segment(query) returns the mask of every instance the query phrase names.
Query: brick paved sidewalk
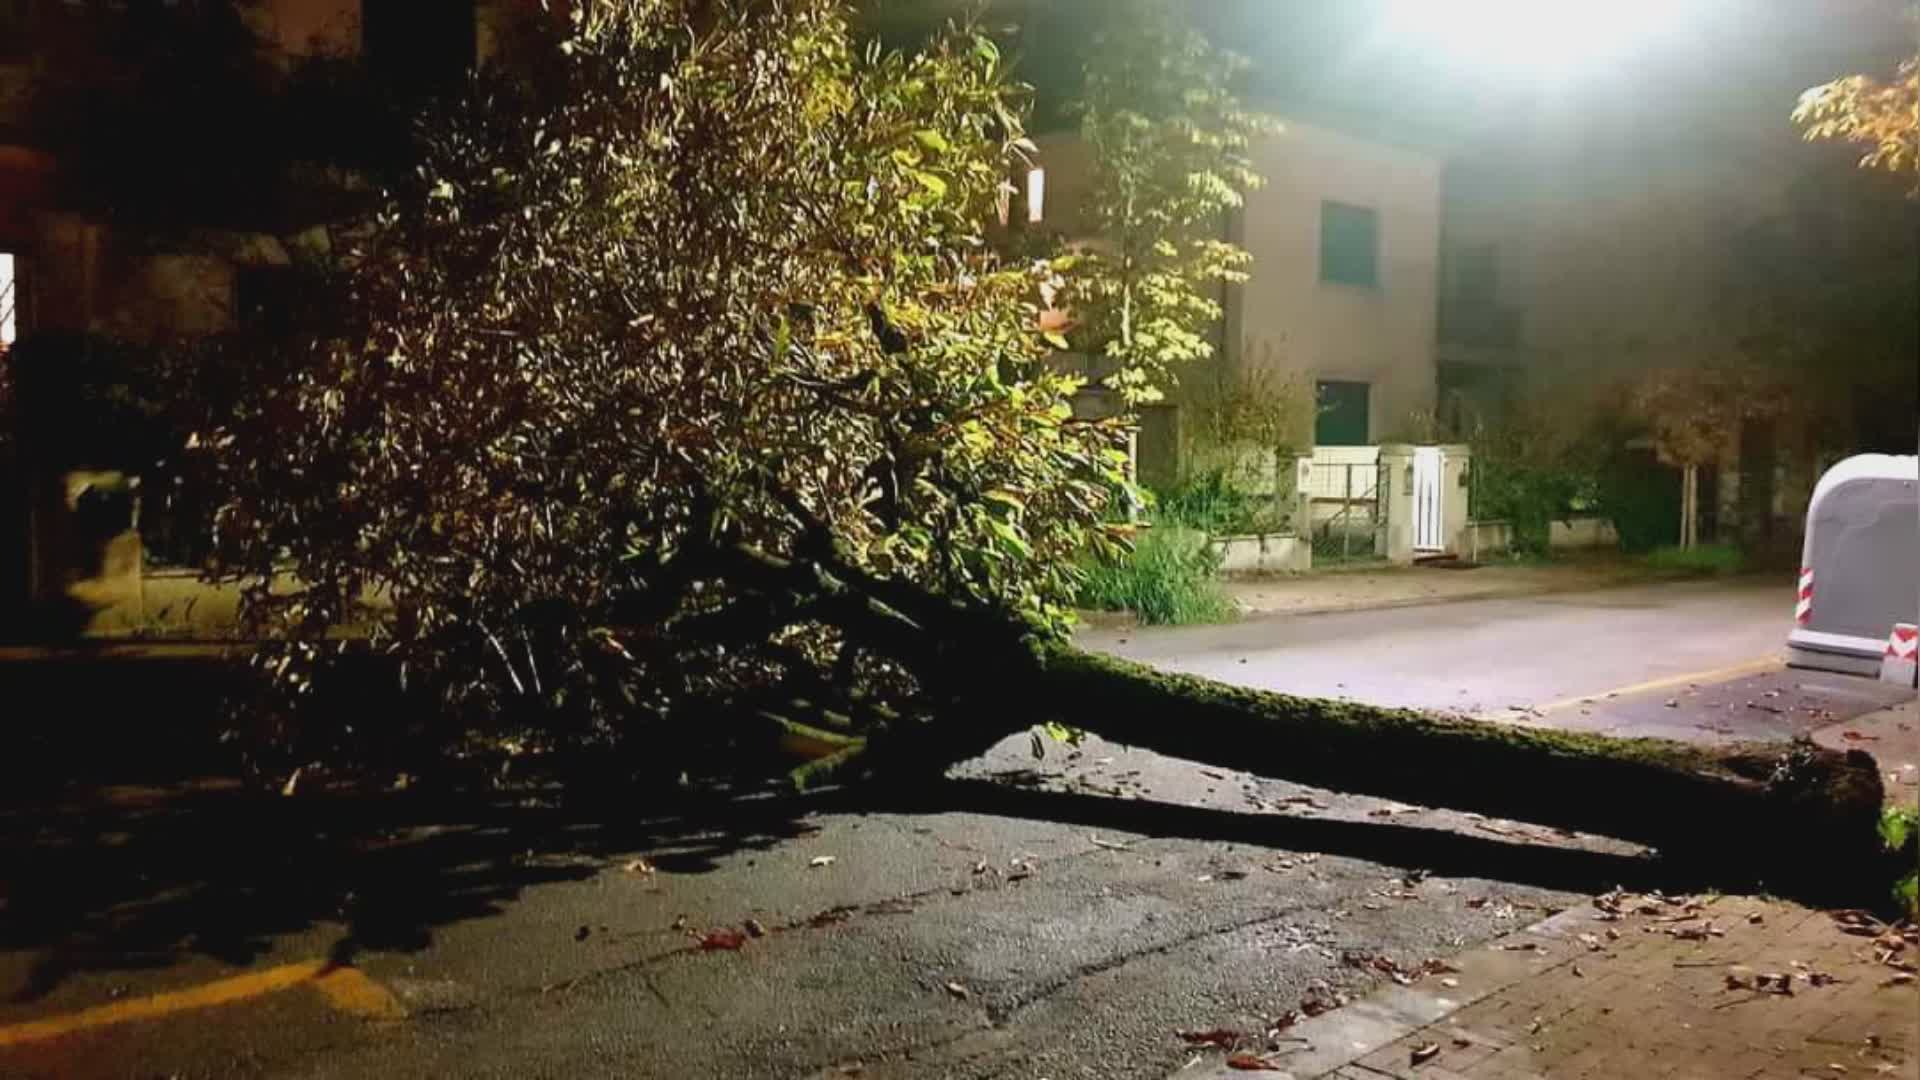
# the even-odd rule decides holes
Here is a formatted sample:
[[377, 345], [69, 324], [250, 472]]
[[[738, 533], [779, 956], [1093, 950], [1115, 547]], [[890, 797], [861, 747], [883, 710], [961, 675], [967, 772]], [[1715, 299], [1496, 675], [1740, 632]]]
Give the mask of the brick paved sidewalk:
[[1627, 896], [1599, 899], [1450, 961], [1451, 971], [1435, 971], [1274, 1033], [1260, 1046], [1242, 1046], [1237, 1059], [1203, 1056], [1176, 1074], [1183, 1080], [1251, 1076], [1360, 1080], [1446, 1080], [1770, 1078], [1920, 1076], [1920, 983], [1912, 974], [1920, 940], [1910, 928], [1903, 932], [1776, 900], [1748, 897], [1668, 898]]

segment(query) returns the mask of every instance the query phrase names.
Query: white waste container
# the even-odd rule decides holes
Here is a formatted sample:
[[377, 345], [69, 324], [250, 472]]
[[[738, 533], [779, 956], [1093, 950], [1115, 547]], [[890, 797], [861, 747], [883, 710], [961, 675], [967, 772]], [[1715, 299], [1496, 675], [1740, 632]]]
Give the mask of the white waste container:
[[1792, 666], [1876, 676], [1894, 624], [1920, 622], [1920, 457], [1872, 454], [1849, 457], [1828, 470], [1816, 486], [1808, 511], [1793, 629], [1789, 637], [1789, 662]]

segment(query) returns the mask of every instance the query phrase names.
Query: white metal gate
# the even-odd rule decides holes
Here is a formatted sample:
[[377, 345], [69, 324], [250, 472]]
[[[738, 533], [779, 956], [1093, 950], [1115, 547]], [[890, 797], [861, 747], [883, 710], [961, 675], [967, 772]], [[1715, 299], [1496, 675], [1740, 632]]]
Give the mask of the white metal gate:
[[1414, 545], [1415, 552], [1440, 552], [1445, 550], [1443, 485], [1444, 461], [1442, 447], [1415, 447], [1413, 459]]

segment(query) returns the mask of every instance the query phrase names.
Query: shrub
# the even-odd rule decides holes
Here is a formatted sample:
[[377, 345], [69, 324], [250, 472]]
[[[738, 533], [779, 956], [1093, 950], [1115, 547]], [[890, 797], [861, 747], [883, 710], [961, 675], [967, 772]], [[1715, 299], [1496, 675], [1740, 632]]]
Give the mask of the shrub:
[[1085, 578], [1080, 591], [1081, 606], [1099, 609], [1132, 611], [1143, 623], [1173, 625], [1221, 621], [1233, 614], [1232, 604], [1217, 583], [1221, 557], [1210, 546], [1207, 533], [1169, 517], [1162, 517], [1160, 523], [1141, 532], [1130, 552], [1095, 561], [1084, 567]]
[[1645, 562], [1648, 567], [1658, 570], [1702, 574], [1734, 574], [1743, 569], [1745, 562], [1744, 553], [1735, 545], [1700, 545], [1690, 549], [1668, 546], [1655, 549], [1645, 556]]
[[1280, 531], [1289, 524], [1288, 515], [1273, 496], [1251, 493], [1235, 484], [1225, 469], [1213, 469], [1199, 473], [1178, 486], [1156, 494], [1162, 520], [1201, 530], [1215, 536]]

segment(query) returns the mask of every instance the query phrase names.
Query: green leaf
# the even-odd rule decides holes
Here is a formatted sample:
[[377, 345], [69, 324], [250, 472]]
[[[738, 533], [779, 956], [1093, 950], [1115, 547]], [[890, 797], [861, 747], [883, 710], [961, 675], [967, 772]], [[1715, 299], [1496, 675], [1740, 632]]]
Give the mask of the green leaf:
[[914, 131], [914, 137], [920, 146], [933, 153], [944, 154], [951, 150], [951, 145], [939, 131], [929, 128]]
[[1045, 331], [1042, 335], [1043, 340], [1057, 349], [1065, 351], [1071, 348], [1070, 344], [1064, 336], [1055, 331]]
[[910, 170], [913, 179], [929, 192], [936, 199], [944, 199], [948, 191], [948, 186], [945, 180], [936, 174], [920, 170]]
[[1001, 542], [1021, 558], [1031, 557], [1031, 548], [1025, 538], [1020, 535], [1019, 531], [1007, 523], [990, 517], [987, 522], [990, 529]]
[[1904, 847], [1908, 839], [1920, 826], [1920, 812], [1904, 807], [1887, 807], [1883, 811], [1879, 824], [1879, 831], [1887, 849], [1897, 852]]
[[1077, 747], [1085, 738], [1086, 732], [1082, 729], [1067, 726], [1055, 721], [1049, 721], [1043, 725], [1043, 731], [1056, 741]]

